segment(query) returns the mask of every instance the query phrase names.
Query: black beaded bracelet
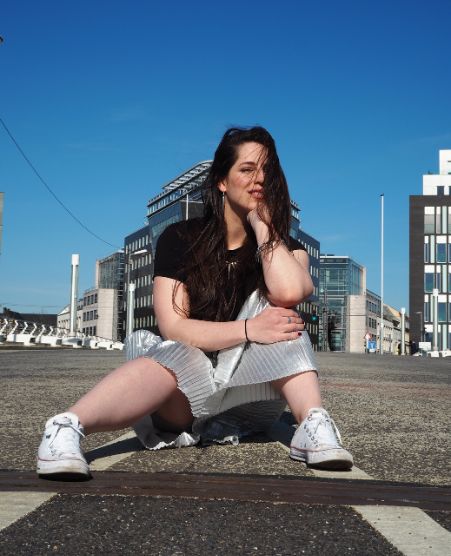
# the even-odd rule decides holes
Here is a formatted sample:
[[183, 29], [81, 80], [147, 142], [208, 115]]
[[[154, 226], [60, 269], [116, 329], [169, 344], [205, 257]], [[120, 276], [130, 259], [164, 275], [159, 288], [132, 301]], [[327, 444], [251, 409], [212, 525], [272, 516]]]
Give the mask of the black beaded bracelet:
[[245, 319], [244, 322], [245, 329], [245, 333], [246, 341], [248, 342], [250, 341], [248, 337], [247, 330], [247, 323], [248, 319]]

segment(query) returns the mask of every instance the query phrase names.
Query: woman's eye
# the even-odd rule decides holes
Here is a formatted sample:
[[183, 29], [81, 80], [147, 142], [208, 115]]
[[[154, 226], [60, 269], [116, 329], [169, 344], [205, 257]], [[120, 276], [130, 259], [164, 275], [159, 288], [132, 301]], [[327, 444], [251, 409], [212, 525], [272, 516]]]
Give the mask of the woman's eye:
[[245, 173], [249, 173], [253, 172], [253, 169], [249, 168], [245, 168], [241, 170]]

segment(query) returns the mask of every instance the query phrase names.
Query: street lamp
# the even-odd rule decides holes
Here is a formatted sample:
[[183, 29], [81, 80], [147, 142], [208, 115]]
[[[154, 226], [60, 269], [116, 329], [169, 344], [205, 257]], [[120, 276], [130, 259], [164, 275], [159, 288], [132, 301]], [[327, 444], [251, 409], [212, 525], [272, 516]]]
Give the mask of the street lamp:
[[380, 268], [381, 274], [380, 278], [381, 286], [381, 309], [380, 336], [380, 355], [384, 355], [384, 194], [381, 194], [381, 236], [380, 241], [381, 257]]
[[424, 329], [423, 316], [423, 312], [421, 311], [416, 311], [415, 315], [416, 314], [420, 315], [420, 334], [421, 342], [424, 342]]

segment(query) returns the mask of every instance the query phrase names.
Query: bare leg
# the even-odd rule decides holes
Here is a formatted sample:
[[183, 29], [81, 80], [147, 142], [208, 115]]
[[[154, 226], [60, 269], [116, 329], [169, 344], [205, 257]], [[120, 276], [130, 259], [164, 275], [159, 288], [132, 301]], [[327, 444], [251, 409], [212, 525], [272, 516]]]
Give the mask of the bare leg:
[[276, 380], [271, 383], [277, 391], [279, 391], [286, 400], [297, 422], [300, 424], [307, 415], [309, 409], [314, 408], [322, 407], [322, 403], [318, 379], [317, 375], [315, 371], [309, 371]]
[[181, 392], [185, 402], [184, 406], [179, 398], [176, 379], [172, 372], [150, 358], [142, 357], [126, 363], [108, 375], [68, 410], [76, 414], [88, 434], [94, 432], [119, 429], [131, 425], [145, 415], [154, 413], [175, 395], [179, 401], [178, 406], [181, 410], [181, 415], [175, 415], [176, 422], [186, 417], [187, 401]]
[[153, 421], [155, 425], [159, 429], [178, 433], [180, 432], [189, 430], [194, 419], [190, 407], [188, 400], [184, 394], [179, 390], [177, 389], [165, 403], [161, 405], [157, 412], [152, 415]]

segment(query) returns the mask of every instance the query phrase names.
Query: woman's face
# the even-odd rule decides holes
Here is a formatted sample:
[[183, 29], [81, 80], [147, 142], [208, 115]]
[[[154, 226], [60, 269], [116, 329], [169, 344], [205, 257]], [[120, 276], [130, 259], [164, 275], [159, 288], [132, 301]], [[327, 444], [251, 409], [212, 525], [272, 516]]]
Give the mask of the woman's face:
[[225, 203], [226, 207], [236, 213], [244, 216], [257, 207], [258, 203], [264, 199], [264, 192], [263, 188], [264, 178], [264, 166], [266, 159], [266, 150], [264, 146], [258, 143], [253, 142], [244, 143], [238, 147], [238, 156], [236, 161], [229, 171], [228, 175], [218, 186], [220, 190], [225, 193]]

